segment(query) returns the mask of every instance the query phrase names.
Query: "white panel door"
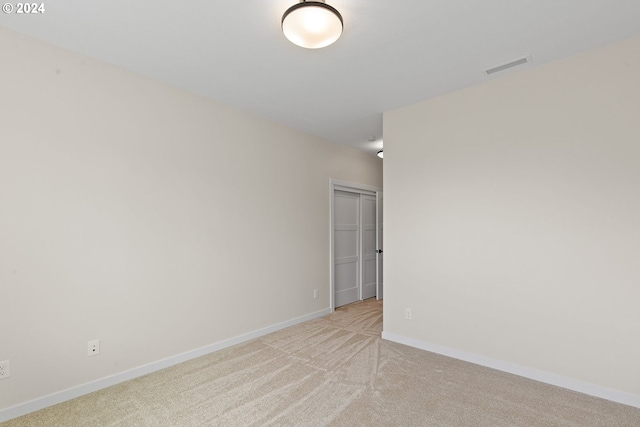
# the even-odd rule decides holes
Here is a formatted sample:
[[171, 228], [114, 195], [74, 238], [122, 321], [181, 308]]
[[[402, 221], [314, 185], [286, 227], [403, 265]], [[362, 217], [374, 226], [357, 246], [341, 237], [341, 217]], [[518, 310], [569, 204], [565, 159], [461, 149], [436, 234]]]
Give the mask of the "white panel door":
[[376, 231], [377, 227], [376, 222], [376, 196], [361, 195], [361, 199], [362, 259], [362, 299], [367, 299], [376, 296], [377, 267], [376, 256]]
[[377, 225], [377, 270], [377, 288], [376, 295], [378, 300], [383, 299], [383, 192], [377, 192], [376, 195], [377, 215], [376, 219]]
[[335, 190], [334, 195], [334, 275], [335, 299], [335, 307], [337, 307], [360, 300], [360, 235], [359, 231], [360, 211], [360, 194]]

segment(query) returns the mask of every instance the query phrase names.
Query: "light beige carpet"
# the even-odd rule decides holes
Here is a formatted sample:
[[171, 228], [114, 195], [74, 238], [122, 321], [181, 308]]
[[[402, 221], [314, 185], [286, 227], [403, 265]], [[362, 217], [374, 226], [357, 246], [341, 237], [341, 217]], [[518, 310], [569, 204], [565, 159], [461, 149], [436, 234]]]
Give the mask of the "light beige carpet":
[[640, 427], [640, 409], [610, 402], [468, 363], [382, 340], [382, 302], [369, 300], [338, 309], [334, 314], [296, 326], [124, 383], [3, 423], [2, 427], [27, 426], [390, 426], [577, 426]]

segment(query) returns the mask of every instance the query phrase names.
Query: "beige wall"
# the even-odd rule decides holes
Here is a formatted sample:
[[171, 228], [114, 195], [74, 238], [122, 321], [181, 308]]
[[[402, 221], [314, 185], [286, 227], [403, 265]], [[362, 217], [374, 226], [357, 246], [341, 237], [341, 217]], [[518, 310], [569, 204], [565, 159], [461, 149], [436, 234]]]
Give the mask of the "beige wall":
[[[0, 409], [328, 308], [329, 304], [329, 177], [381, 187], [382, 162], [374, 156], [348, 149], [76, 54], [0, 29], [0, 49], [2, 53], [0, 106], [0, 360], [11, 359], [12, 377], [0, 382]], [[87, 339], [101, 339], [101, 356], [87, 358]], [[312, 299], [315, 288], [320, 289], [320, 298]]]
[[[385, 164], [385, 288], [384, 329], [386, 333], [502, 361], [628, 393], [640, 397], [640, 123], [640, 39], [636, 38], [540, 67], [527, 70], [384, 114]], [[404, 308], [412, 308], [413, 320], [405, 320]]]

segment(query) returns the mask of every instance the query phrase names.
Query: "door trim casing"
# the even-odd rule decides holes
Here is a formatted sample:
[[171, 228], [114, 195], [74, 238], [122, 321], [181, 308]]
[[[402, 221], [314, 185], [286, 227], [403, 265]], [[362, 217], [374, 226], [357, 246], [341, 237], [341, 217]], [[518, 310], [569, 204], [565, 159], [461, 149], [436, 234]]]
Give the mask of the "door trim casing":
[[330, 255], [329, 260], [330, 282], [330, 311], [335, 312], [335, 304], [334, 271], [334, 238], [333, 234], [334, 224], [334, 191], [339, 190], [362, 194], [370, 195], [375, 197], [377, 192], [381, 192], [383, 188], [331, 178], [329, 180], [330, 215], [329, 234], [329, 249]]

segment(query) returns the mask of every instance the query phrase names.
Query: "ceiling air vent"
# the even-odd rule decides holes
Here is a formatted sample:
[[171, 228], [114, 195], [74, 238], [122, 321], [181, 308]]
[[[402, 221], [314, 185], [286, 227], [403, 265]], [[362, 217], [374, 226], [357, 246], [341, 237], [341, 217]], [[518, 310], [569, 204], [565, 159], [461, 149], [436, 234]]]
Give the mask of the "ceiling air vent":
[[485, 70], [488, 75], [504, 71], [511, 68], [532, 62], [530, 56], [526, 56], [508, 63], [496, 66], [489, 69]]

